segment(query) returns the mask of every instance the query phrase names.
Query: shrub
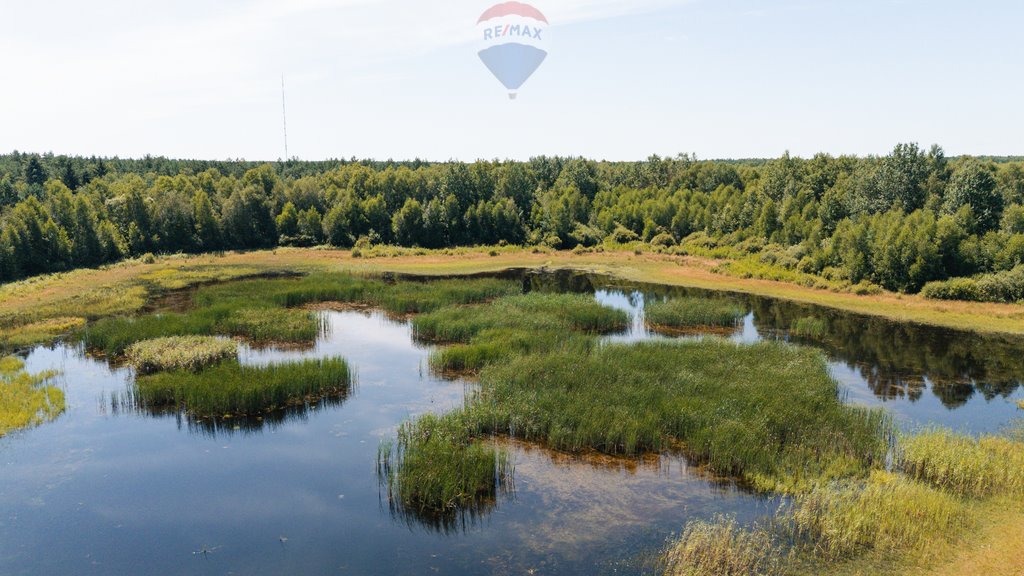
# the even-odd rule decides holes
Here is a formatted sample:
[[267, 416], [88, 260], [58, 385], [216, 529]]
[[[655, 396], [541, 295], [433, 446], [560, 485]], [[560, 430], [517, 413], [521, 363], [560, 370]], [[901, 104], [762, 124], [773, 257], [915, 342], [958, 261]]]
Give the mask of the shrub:
[[956, 278], [945, 281], [933, 282], [924, 286], [921, 293], [925, 298], [943, 300], [957, 300], [983, 302], [1003, 302], [1012, 303], [1024, 300], [1024, 265], [1019, 265], [1012, 270], [982, 275], [971, 278]]
[[666, 233], [662, 233], [653, 237], [650, 242], [651, 246], [670, 247], [674, 247], [676, 244], [676, 239], [670, 234]]

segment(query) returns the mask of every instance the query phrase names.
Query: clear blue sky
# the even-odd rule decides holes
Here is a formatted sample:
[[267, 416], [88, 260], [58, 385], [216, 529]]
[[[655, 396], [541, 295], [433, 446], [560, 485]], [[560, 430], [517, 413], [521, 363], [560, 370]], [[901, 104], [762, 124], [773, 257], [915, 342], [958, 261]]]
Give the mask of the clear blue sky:
[[451, 159], [514, 158], [555, 154], [619, 160], [691, 152], [702, 158], [774, 157], [784, 153], [883, 154], [902, 141], [943, 144], [949, 154], [1024, 154], [1024, 3], [1008, 0], [700, 0], [680, 1], [538, 0], [532, 3], [550, 19], [548, 59], [512, 102], [477, 57], [476, 18], [493, 2], [400, 0], [183, 0], [156, 2], [129, 0], [54, 0], [46, 2], [0, 0], [0, 52], [4, 57], [0, 102], [0, 150], [131, 156], [149, 154], [191, 158], [272, 160], [283, 156], [279, 77], [287, 77], [290, 153], [303, 159], [346, 157]]

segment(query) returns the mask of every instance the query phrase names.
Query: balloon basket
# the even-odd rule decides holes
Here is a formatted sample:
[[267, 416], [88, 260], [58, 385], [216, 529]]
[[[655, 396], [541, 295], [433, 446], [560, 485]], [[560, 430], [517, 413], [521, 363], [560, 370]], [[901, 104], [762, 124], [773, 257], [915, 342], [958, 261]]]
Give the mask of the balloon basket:
[[517, 93], [511, 92], [508, 95], [510, 100], [516, 100], [517, 98]]

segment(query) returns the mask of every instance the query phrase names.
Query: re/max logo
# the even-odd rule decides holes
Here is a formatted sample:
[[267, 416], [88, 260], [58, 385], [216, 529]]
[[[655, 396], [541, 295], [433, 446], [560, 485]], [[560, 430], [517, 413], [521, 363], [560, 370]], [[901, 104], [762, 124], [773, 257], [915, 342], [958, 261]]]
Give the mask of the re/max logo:
[[541, 40], [542, 29], [540, 28], [523, 25], [505, 25], [484, 29], [484, 40], [489, 40], [506, 37], [526, 37]]

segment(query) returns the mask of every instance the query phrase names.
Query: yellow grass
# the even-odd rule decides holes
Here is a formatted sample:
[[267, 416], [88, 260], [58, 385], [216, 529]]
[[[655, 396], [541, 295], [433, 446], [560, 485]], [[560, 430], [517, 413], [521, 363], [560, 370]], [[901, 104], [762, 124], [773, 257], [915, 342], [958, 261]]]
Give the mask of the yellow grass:
[[350, 251], [323, 249], [289, 249], [216, 255], [162, 257], [148, 264], [138, 259], [99, 269], [89, 269], [34, 278], [0, 287], [0, 342], [24, 325], [59, 317], [82, 317], [90, 319], [111, 315], [135, 313], [144, 306], [149, 297], [164, 290], [267, 273], [339, 270], [367, 273], [390, 272], [424, 275], [455, 275], [498, 271], [510, 268], [572, 269], [613, 275], [626, 280], [748, 293], [819, 305], [898, 320], [990, 333], [1024, 334], [1024, 305], [931, 301], [919, 297], [887, 293], [863, 296], [804, 287], [782, 282], [724, 276], [712, 271], [721, 262], [704, 258], [618, 252], [575, 254], [508, 247], [446, 250], [375, 249], [365, 252], [361, 258], [353, 258]]

